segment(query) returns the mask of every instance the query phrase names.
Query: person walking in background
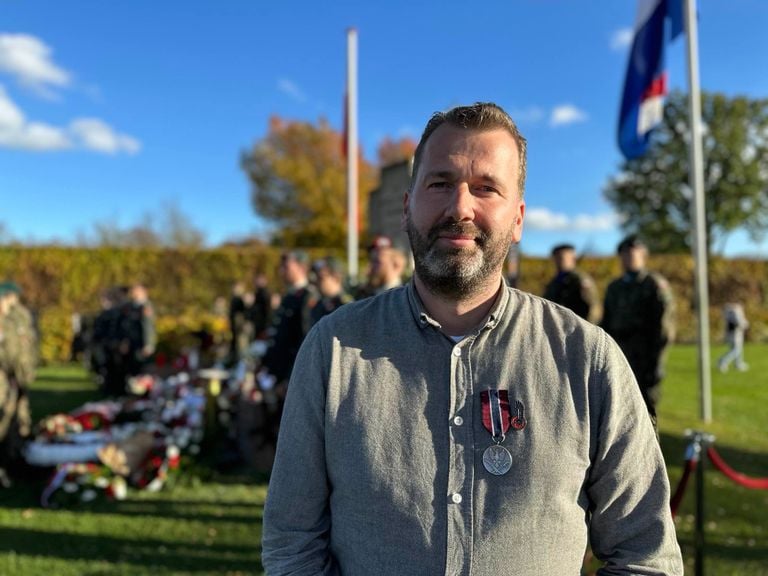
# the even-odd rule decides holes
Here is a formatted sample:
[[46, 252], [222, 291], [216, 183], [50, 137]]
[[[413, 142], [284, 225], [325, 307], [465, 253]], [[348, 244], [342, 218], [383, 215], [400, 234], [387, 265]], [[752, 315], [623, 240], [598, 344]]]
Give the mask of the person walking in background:
[[585, 273], [577, 270], [577, 259], [574, 246], [567, 244], [561, 244], [554, 247], [551, 254], [557, 271], [555, 275], [545, 288], [544, 298], [568, 308], [581, 317], [593, 323], [597, 321], [599, 313], [599, 305], [597, 291], [595, 284], [591, 277]]
[[732, 362], [738, 371], [744, 371], [748, 370], [748, 366], [743, 357], [744, 340], [745, 332], [749, 327], [749, 323], [744, 312], [743, 306], [738, 303], [726, 303], [723, 308], [723, 313], [725, 324], [725, 342], [729, 345], [729, 350], [718, 360], [718, 367], [721, 372], [726, 372]]
[[681, 576], [684, 569], [669, 506], [669, 488], [663, 457], [631, 371], [620, 349], [602, 330], [549, 301], [508, 287], [502, 273], [509, 245], [520, 241], [523, 227], [526, 142], [510, 117], [496, 104], [480, 103], [433, 115], [418, 145], [402, 218], [414, 254], [415, 274], [408, 284], [344, 306], [318, 322], [304, 341], [291, 377], [264, 514], [262, 561], [269, 576], [305, 574], [368, 576], [468, 574], [490, 576], [512, 573], [518, 576], [579, 574], [588, 539], [607, 573]]
[[626, 356], [638, 382], [649, 413], [655, 424], [657, 416], [656, 408], [661, 392], [661, 383], [664, 373], [664, 357], [667, 347], [674, 337], [674, 301], [670, 286], [666, 279], [658, 273], [646, 270], [648, 251], [644, 242], [636, 235], [629, 235], [621, 241], [617, 249], [624, 273], [608, 285], [605, 296], [601, 326], [615, 339]]

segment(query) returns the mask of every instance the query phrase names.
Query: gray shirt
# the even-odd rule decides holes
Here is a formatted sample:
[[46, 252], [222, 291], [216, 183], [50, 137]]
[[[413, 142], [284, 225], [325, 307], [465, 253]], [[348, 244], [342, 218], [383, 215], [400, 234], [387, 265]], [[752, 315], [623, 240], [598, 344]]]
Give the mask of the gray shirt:
[[[663, 459], [649, 418], [629, 366], [615, 343], [601, 330], [551, 302], [505, 287], [483, 327], [455, 344], [426, 313], [412, 283], [370, 299], [346, 305], [317, 324], [303, 344], [291, 379], [264, 516], [263, 563], [269, 575], [419, 576], [440, 575], [578, 575], [588, 538], [596, 556], [606, 561], [602, 574], [682, 575], [682, 561], [669, 508], [669, 488]], [[480, 393], [490, 387], [508, 390], [511, 405], [521, 404], [527, 424], [522, 430], [509, 430], [503, 443], [513, 456], [512, 470], [498, 477], [484, 469], [481, 455], [494, 442], [482, 423]]]

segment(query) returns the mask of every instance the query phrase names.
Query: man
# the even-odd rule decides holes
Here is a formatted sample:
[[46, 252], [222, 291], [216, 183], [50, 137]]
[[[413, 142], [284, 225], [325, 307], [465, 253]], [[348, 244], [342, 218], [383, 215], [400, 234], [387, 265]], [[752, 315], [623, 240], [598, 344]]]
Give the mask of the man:
[[610, 283], [605, 294], [603, 317], [601, 325], [617, 342], [626, 356], [636, 378], [649, 413], [656, 424], [656, 406], [660, 396], [660, 385], [663, 375], [663, 355], [674, 334], [674, 305], [670, 286], [662, 276], [646, 269], [648, 250], [643, 241], [636, 235], [630, 235], [621, 241], [617, 249], [623, 270], [622, 276]]
[[329, 257], [314, 263], [313, 268], [316, 278], [315, 283], [320, 296], [317, 302], [310, 312], [310, 324], [314, 325], [323, 317], [329, 314], [341, 306], [353, 300], [344, 290], [344, 274], [343, 269], [339, 261], [332, 257]]
[[725, 334], [725, 342], [729, 345], [729, 350], [718, 359], [718, 367], [721, 372], [727, 372], [731, 363], [734, 363], [737, 370], [742, 372], [748, 370], [748, 365], [744, 360], [744, 342], [745, 334], [749, 326], [749, 322], [746, 317], [743, 305], [739, 303], [735, 303], [731, 302], [724, 305], [723, 310]]
[[405, 270], [406, 258], [402, 251], [392, 246], [391, 240], [385, 236], [376, 236], [368, 249], [369, 265], [366, 283], [358, 288], [355, 294], [355, 299], [360, 300], [402, 285], [402, 278]]
[[552, 258], [558, 272], [545, 288], [544, 298], [570, 309], [582, 318], [592, 322], [597, 321], [598, 305], [597, 289], [591, 277], [577, 269], [577, 260], [574, 246], [569, 244], [561, 244], [554, 247], [552, 251]]
[[262, 362], [263, 368], [279, 383], [286, 383], [290, 376], [297, 353], [310, 327], [310, 313], [318, 299], [315, 289], [309, 283], [309, 255], [302, 251], [297, 250], [284, 253], [281, 257], [279, 271], [280, 276], [287, 288], [274, 315], [273, 325], [269, 331], [269, 344]]
[[268, 574], [379, 575], [558, 575], [579, 573], [587, 540], [612, 574], [682, 574], [682, 565], [669, 508], [669, 490], [662, 455], [629, 368], [620, 351], [603, 331], [543, 299], [506, 287], [501, 274], [510, 243], [520, 241], [524, 216], [525, 142], [510, 117], [495, 104], [478, 104], [433, 115], [417, 147], [411, 181], [405, 197], [403, 221], [415, 257], [415, 275], [406, 286], [348, 305], [319, 322], [304, 342], [292, 375], [264, 517], [263, 562]]
[[20, 288], [13, 282], [0, 283], [0, 486], [9, 486], [9, 477], [22, 461], [21, 451], [24, 443], [31, 434], [32, 423], [29, 402], [29, 387], [35, 378], [37, 359], [37, 340], [31, 313], [20, 301]]
[[147, 288], [141, 283], [135, 283], [130, 290], [131, 304], [129, 310], [130, 320], [131, 362], [130, 374], [135, 375], [146, 372], [157, 347], [157, 335], [155, 325], [155, 312], [149, 297]]

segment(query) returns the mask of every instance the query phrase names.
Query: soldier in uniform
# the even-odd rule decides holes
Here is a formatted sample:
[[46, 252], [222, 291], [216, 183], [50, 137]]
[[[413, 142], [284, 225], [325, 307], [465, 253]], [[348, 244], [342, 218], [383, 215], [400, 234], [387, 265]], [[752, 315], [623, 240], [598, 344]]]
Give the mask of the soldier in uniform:
[[316, 290], [309, 282], [309, 257], [305, 252], [296, 250], [284, 253], [281, 257], [279, 273], [286, 286], [286, 290], [273, 317], [273, 323], [268, 332], [268, 346], [256, 376], [256, 383], [263, 399], [260, 411], [252, 427], [256, 434], [255, 443], [261, 449], [266, 448], [273, 451], [276, 444], [283, 405], [289, 380], [298, 351], [311, 325], [311, 311], [319, 300]]
[[601, 326], [616, 340], [627, 358], [637, 380], [648, 410], [655, 424], [656, 420], [656, 405], [660, 396], [660, 385], [663, 375], [664, 351], [674, 337], [674, 303], [669, 283], [660, 274], [646, 270], [648, 251], [642, 240], [635, 235], [631, 235], [619, 242], [618, 251], [624, 272], [622, 276], [609, 284], [606, 292]]
[[392, 246], [390, 239], [383, 236], [377, 236], [369, 247], [369, 266], [367, 276], [367, 282], [359, 288], [355, 295], [355, 299], [360, 300], [402, 285], [402, 278], [405, 270], [406, 258], [402, 251]]
[[558, 272], [547, 285], [543, 296], [547, 299], [570, 309], [583, 318], [592, 322], [596, 322], [599, 307], [596, 287], [594, 282], [590, 276], [576, 269], [577, 261], [574, 245], [566, 244], [561, 244], [554, 247], [552, 251], [552, 258]]
[[284, 386], [289, 379], [298, 350], [311, 325], [310, 311], [318, 301], [317, 291], [309, 282], [309, 257], [304, 251], [291, 251], [283, 254], [280, 261], [279, 274], [287, 288], [274, 315], [272, 328], [268, 331], [269, 344], [261, 365], [275, 380], [280, 385]]
[[312, 326], [324, 316], [332, 312], [341, 306], [352, 301], [352, 297], [344, 291], [343, 282], [344, 273], [341, 265], [335, 258], [329, 257], [314, 263], [313, 268], [316, 278], [316, 285], [320, 295], [320, 298], [317, 303], [312, 309], [310, 314]]
[[37, 361], [37, 341], [31, 313], [19, 300], [20, 290], [14, 282], [0, 283], [0, 485], [8, 485], [7, 474], [10, 468], [21, 462], [21, 451], [24, 441], [30, 436], [32, 424], [29, 404], [28, 389], [35, 377]]

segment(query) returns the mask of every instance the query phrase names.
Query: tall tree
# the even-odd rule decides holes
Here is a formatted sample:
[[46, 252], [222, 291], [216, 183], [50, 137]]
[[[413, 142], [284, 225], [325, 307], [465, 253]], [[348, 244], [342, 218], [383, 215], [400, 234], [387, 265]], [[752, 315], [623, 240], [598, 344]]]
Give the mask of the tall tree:
[[[704, 188], [708, 250], [717, 247], [722, 250], [730, 233], [743, 228], [754, 241], [761, 241], [768, 226], [768, 99], [755, 100], [744, 97], [730, 97], [717, 93], [702, 93], [702, 110], [704, 163]], [[674, 91], [665, 104], [664, 121], [656, 130], [649, 150], [643, 157], [623, 162], [619, 174], [610, 179], [604, 191], [605, 197], [625, 218], [622, 228], [627, 232], [640, 232], [651, 249], [658, 252], [680, 252], [690, 250], [692, 239], [691, 207], [692, 193], [689, 184], [689, 125], [687, 95]]]
[[409, 160], [413, 157], [417, 145], [416, 141], [409, 137], [405, 137], [395, 140], [387, 136], [380, 143], [377, 149], [378, 162], [380, 167], [384, 167], [405, 160]]
[[[269, 133], [249, 151], [242, 155], [241, 165], [250, 179], [252, 187], [252, 203], [256, 212], [274, 224], [273, 242], [289, 247], [310, 247], [317, 246], [342, 249], [345, 245], [347, 232], [346, 161], [342, 154], [341, 135], [322, 119], [316, 124], [298, 121], [289, 121], [274, 117], [270, 119]], [[370, 191], [375, 184], [376, 177], [374, 169], [360, 153], [359, 160], [359, 206], [363, 207]], [[361, 217], [361, 229], [365, 225]]]

